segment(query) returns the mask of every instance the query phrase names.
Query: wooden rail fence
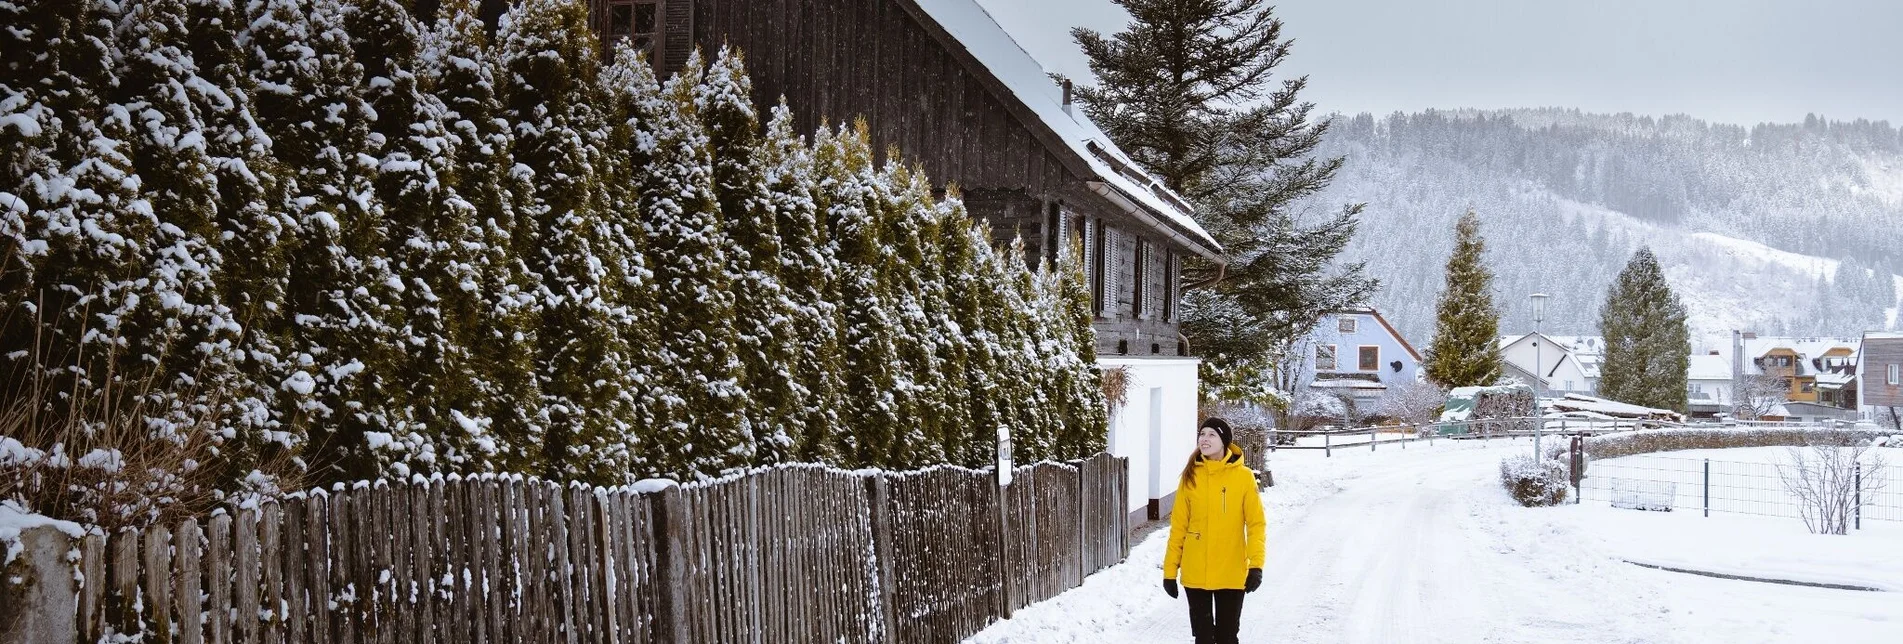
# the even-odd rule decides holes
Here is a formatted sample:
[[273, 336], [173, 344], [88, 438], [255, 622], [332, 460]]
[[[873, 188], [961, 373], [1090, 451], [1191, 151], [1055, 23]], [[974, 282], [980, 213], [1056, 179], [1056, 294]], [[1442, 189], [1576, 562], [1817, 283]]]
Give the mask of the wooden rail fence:
[[[1077, 586], [1085, 576], [1123, 560], [1128, 553], [1127, 460], [1100, 454], [1086, 461], [1022, 466], [1001, 490], [992, 471], [942, 467], [913, 472], [854, 472], [796, 464], [688, 486], [591, 488], [509, 476], [456, 477], [340, 487], [219, 513], [206, 520], [72, 539], [47, 529], [28, 540], [19, 571], [58, 570], [0, 592], [14, 606], [14, 628], [0, 622], [0, 643], [134, 641], [191, 644], [449, 643], [844, 642], [958, 642], [1014, 610]], [[20, 624], [72, 631], [47, 633]]]

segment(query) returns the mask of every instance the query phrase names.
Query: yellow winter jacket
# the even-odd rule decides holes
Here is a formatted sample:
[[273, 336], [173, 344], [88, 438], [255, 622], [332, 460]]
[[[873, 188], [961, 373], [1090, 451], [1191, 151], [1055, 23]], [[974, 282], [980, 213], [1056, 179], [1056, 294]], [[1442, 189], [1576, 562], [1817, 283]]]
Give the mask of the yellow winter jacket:
[[1233, 444], [1228, 447], [1228, 455], [1218, 462], [1197, 457], [1193, 487], [1179, 488], [1173, 504], [1169, 540], [1163, 566], [1164, 579], [1179, 578], [1183, 587], [1209, 590], [1244, 589], [1248, 569], [1264, 566], [1266, 540], [1263, 510], [1254, 473], [1241, 463], [1241, 450]]

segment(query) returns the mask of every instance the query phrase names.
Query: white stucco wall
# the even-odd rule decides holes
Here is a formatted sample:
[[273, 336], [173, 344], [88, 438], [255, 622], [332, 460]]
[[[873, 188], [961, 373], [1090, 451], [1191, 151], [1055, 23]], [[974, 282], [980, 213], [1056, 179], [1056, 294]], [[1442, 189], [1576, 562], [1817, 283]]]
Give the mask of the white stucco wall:
[[1151, 498], [1164, 499], [1176, 490], [1177, 475], [1194, 448], [1196, 424], [1199, 358], [1133, 358], [1113, 357], [1100, 359], [1099, 364], [1105, 368], [1127, 366], [1131, 371], [1127, 403], [1112, 416], [1108, 449], [1112, 454], [1130, 459], [1129, 511], [1145, 508]]

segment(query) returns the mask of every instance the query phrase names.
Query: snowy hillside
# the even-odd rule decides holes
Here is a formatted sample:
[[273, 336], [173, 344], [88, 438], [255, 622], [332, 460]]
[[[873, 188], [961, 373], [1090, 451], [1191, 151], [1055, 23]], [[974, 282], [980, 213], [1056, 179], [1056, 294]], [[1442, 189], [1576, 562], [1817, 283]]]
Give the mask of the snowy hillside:
[[1441, 287], [1442, 266], [1453, 244], [1453, 220], [1470, 207], [1481, 217], [1506, 332], [1531, 330], [1525, 294], [1543, 291], [1554, 295], [1544, 327], [1549, 332], [1594, 332], [1606, 288], [1638, 245], [1651, 245], [1692, 314], [1695, 349], [1717, 342], [1733, 328], [1792, 334], [1847, 335], [1896, 324], [1898, 296], [1903, 296], [1903, 241], [1903, 135], [1885, 123], [1825, 123], [1745, 128], [1688, 119], [1593, 115], [1561, 110], [1517, 110], [1505, 112], [1431, 112], [1413, 115], [1338, 117], [1321, 154], [1348, 158], [1334, 185], [1310, 206], [1319, 214], [1346, 202], [1367, 202], [1360, 233], [1342, 260], [1363, 262], [1386, 286], [1373, 300], [1411, 341], [1424, 346], [1431, 340], [1434, 299]]

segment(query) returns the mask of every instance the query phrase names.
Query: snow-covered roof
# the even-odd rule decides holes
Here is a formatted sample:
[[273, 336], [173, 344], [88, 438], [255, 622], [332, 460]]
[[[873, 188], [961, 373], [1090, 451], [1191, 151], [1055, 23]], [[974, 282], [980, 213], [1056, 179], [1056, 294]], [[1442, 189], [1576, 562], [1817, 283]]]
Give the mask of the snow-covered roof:
[[1865, 332], [1862, 337], [1863, 340], [1903, 340], [1903, 331], [1893, 332], [1876, 332]]
[[1602, 356], [1605, 351], [1605, 344], [1602, 336], [1575, 336], [1553, 335], [1548, 337], [1559, 346], [1566, 347], [1570, 353], [1578, 357], [1593, 356]]
[[1599, 398], [1577, 394], [1568, 394], [1563, 398], [1552, 402], [1551, 406], [1555, 409], [1566, 411], [1585, 411], [1627, 418], [1680, 418], [1679, 414], [1670, 410], [1650, 408]]
[[1382, 390], [1388, 388], [1384, 383], [1355, 379], [1333, 379], [1329, 380], [1317, 380], [1308, 384], [1312, 388], [1335, 389], [1355, 389]]
[[1694, 355], [1689, 357], [1688, 380], [1730, 380], [1732, 376], [1731, 370], [1732, 366], [1731, 360], [1722, 355]]
[[1809, 375], [1817, 368], [1808, 361], [1825, 356], [1830, 351], [1840, 349], [1854, 355], [1860, 348], [1860, 339], [1815, 337], [1761, 336], [1754, 338], [1744, 338], [1742, 342], [1744, 356], [1743, 369], [1746, 374], [1762, 374], [1763, 370], [1755, 364], [1755, 360], [1779, 349], [1787, 349], [1796, 353], [1800, 357], [1799, 375]]
[[1835, 386], [1840, 387], [1852, 381], [1856, 378], [1856, 374], [1853, 372], [1844, 373], [1841, 372], [1837, 373], [1821, 373], [1817, 376], [1815, 381], [1818, 386]]
[[1148, 175], [1078, 108], [1065, 106], [1060, 88], [1047, 76], [1044, 67], [1027, 52], [974, 0], [913, 0], [974, 57], [1097, 175], [1097, 179], [1116, 194], [1103, 194], [1112, 201], [1127, 200], [1141, 207], [1132, 208], [1140, 219], [1162, 218], [1158, 227], [1184, 238], [1189, 245], [1213, 258], [1223, 252], [1219, 244], [1193, 218], [1186, 201]]

